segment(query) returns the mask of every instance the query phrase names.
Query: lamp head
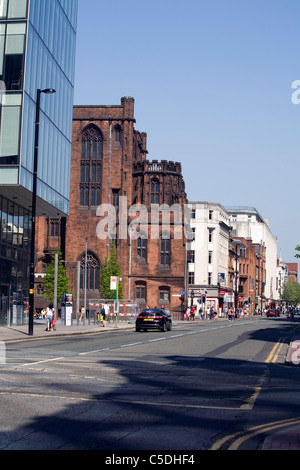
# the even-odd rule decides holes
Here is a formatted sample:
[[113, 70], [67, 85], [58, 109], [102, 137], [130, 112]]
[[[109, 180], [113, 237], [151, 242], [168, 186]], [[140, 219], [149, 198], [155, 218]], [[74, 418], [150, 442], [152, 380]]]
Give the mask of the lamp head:
[[56, 93], [56, 90], [52, 89], [53, 88], [49, 88], [47, 89], [41, 90], [41, 93], [50, 94]]

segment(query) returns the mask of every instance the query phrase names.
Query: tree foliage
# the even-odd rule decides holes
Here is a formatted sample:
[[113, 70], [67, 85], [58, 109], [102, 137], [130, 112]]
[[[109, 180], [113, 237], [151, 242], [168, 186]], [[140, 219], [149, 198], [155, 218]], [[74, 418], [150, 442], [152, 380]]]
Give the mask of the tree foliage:
[[[42, 286], [43, 296], [49, 300], [49, 301], [54, 302], [54, 291], [55, 269], [55, 255], [51, 256], [51, 261], [47, 269], [46, 274], [44, 278]], [[61, 302], [61, 298], [62, 294], [70, 293], [70, 285], [68, 276], [66, 275], [66, 271], [62, 263], [62, 254], [58, 248], [56, 252], [58, 255], [58, 269], [57, 292], [57, 303]]]
[[[116, 290], [110, 290], [110, 276], [116, 276], [121, 277], [121, 269], [117, 259], [116, 251], [113, 243], [110, 247], [109, 260], [106, 256], [105, 264], [101, 270], [101, 297], [104, 299], [116, 299]], [[123, 286], [122, 282], [119, 282], [118, 297], [120, 300], [123, 296]]]
[[[299, 252], [300, 252], [300, 245], [296, 245], [298, 246], [294, 249]], [[295, 258], [300, 258], [300, 254], [298, 253], [296, 253], [295, 256]]]
[[282, 300], [284, 300], [290, 304], [294, 305], [295, 306], [300, 303], [300, 286], [298, 282], [292, 281], [287, 281], [284, 285], [283, 287]]

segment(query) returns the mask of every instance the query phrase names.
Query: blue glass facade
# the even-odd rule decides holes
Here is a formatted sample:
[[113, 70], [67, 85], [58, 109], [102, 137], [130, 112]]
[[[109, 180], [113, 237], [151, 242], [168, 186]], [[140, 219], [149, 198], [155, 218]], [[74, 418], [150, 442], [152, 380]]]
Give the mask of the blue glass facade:
[[[71, 155], [72, 123], [75, 59], [77, 8], [77, 0], [30, 0], [24, 91], [24, 111], [31, 117], [35, 116], [36, 89], [52, 88], [56, 89], [56, 94], [50, 96], [42, 95], [41, 100], [41, 115], [40, 126], [38, 186], [37, 195], [67, 215], [69, 211], [69, 198]], [[21, 173], [20, 178], [22, 184], [27, 185], [28, 173], [32, 171], [32, 158], [34, 147], [34, 133], [27, 132], [27, 123], [33, 121], [24, 115], [23, 122], [24, 127], [22, 145]], [[29, 155], [29, 160], [25, 157]]]
[[[36, 100], [37, 89], [55, 88], [56, 93], [51, 95], [41, 94], [37, 194], [37, 215], [69, 215], [72, 126], [76, 36], [78, 0], [0, 0], [0, 205], [10, 201], [17, 212], [30, 213], [32, 195]], [[25, 298], [28, 273], [22, 269], [22, 287], [12, 279], [7, 285], [7, 275], [4, 283], [8, 287], [10, 300], [18, 293]], [[7, 245], [7, 237], [0, 237], [0, 266], [11, 261], [11, 251], [1, 249], [2, 244]], [[1, 218], [1, 231], [7, 230], [7, 223]], [[1, 320], [1, 268], [0, 269], [0, 324]]]
[[38, 89], [54, 88], [57, 94], [50, 96], [41, 96], [38, 184], [38, 209], [40, 213], [54, 212], [68, 214], [69, 210], [69, 190], [71, 155], [72, 123], [75, 62], [76, 31], [78, 0], [0, 0], [0, 81], [6, 93], [1, 93], [0, 130], [0, 185], [20, 185], [20, 191], [23, 187], [30, 192], [32, 188], [36, 95]]

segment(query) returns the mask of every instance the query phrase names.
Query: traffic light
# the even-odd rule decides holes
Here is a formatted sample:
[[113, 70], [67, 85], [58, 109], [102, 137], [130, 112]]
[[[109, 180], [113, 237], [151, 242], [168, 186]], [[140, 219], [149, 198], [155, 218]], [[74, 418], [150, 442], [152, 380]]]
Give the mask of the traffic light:
[[202, 303], [205, 303], [206, 301], [206, 294], [202, 294]]

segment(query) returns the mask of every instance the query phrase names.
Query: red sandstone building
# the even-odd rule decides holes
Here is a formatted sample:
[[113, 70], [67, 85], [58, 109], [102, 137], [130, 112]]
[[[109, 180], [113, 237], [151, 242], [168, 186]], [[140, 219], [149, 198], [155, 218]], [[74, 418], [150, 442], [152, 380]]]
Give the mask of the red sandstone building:
[[246, 239], [242, 237], [235, 237], [235, 240], [240, 242], [238, 246], [238, 296], [240, 305], [243, 305], [244, 302], [249, 303], [250, 311], [255, 308], [264, 308], [266, 303], [265, 300], [266, 265], [266, 249], [264, 244], [253, 244], [252, 239]]
[[[80, 304], [83, 304], [84, 288], [84, 267], [87, 252], [87, 299], [100, 299], [100, 271], [109, 252], [108, 248], [112, 241], [116, 248], [118, 261], [121, 267], [123, 283], [123, 298], [136, 300], [143, 306], [163, 306], [169, 310], [180, 309], [180, 295], [185, 285], [185, 243], [183, 229], [181, 238], [174, 236], [174, 230], [178, 228], [178, 223], [171, 212], [169, 230], [162, 222], [162, 212], [157, 220], [150, 224], [152, 204], [173, 206], [182, 209], [187, 201], [180, 163], [147, 160], [147, 134], [135, 130], [134, 98], [121, 98], [121, 105], [113, 106], [74, 106], [70, 200], [70, 214], [67, 219], [53, 218], [39, 218], [37, 227], [38, 237], [37, 244], [38, 248], [36, 286], [36, 307], [45, 305], [45, 300], [40, 296], [42, 277], [51, 256], [57, 247], [61, 247], [73, 293], [77, 292], [77, 285], [80, 285]], [[99, 228], [107, 213], [103, 212], [104, 204], [110, 204], [116, 217], [114, 225], [109, 219], [110, 232], [105, 234]], [[138, 207], [147, 211], [148, 225], [140, 225], [136, 228], [131, 222], [138, 219]], [[77, 268], [79, 261], [81, 267], [79, 280]], [[134, 239], [127, 234], [135, 231]], [[151, 236], [151, 228], [155, 231], [156, 236]], [[77, 312], [79, 306], [74, 305]]]
[[286, 263], [286, 264], [288, 268], [288, 280], [294, 282], [298, 282], [298, 264], [296, 263]]

